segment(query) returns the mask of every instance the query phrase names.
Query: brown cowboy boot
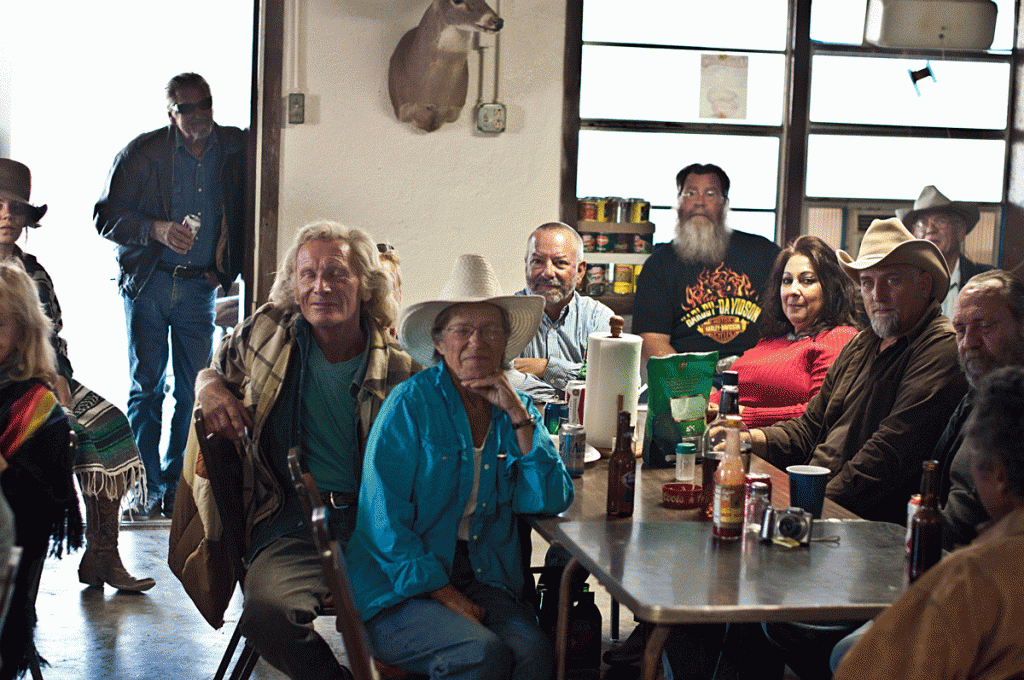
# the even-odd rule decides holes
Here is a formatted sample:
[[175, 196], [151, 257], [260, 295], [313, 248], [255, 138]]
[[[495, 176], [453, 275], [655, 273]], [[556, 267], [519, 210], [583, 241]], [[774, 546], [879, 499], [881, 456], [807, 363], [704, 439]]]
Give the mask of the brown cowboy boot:
[[102, 587], [105, 582], [119, 590], [135, 592], [147, 590], [155, 585], [155, 580], [149, 577], [138, 579], [132, 576], [123, 566], [118, 549], [119, 519], [120, 501], [84, 495], [87, 513], [86, 532], [86, 549], [78, 569], [80, 582], [93, 586]]

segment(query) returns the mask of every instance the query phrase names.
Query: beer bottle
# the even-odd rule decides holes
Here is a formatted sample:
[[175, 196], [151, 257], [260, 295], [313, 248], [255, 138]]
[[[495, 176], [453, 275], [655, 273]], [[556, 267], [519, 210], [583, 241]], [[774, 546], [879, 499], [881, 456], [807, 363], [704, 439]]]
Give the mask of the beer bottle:
[[609, 475], [608, 482], [607, 515], [617, 517], [628, 517], [633, 514], [636, 461], [632, 446], [631, 414], [627, 411], [621, 411], [618, 416], [616, 440], [614, 449], [608, 464]]
[[938, 508], [939, 464], [936, 460], [923, 461], [923, 472], [921, 484], [921, 505], [911, 522], [911, 540], [908, 575], [911, 584], [941, 559], [942, 529], [942, 519]]
[[724, 424], [725, 440], [725, 450], [714, 476], [713, 535], [722, 540], [735, 540], [741, 537], [743, 529], [744, 511], [745, 476], [744, 468], [740, 453], [740, 426], [742, 422], [737, 415], [728, 416]]
[[[724, 448], [725, 432], [724, 426], [728, 417], [733, 416], [740, 417], [739, 402], [738, 375], [735, 371], [723, 371], [723, 384], [720, 396], [718, 416], [704, 431], [703, 450], [699, 454], [711, 451], [720, 451]], [[751, 446], [748, 426], [739, 418], [739, 424], [741, 431], [740, 448], [740, 453], [745, 470], [749, 469]]]

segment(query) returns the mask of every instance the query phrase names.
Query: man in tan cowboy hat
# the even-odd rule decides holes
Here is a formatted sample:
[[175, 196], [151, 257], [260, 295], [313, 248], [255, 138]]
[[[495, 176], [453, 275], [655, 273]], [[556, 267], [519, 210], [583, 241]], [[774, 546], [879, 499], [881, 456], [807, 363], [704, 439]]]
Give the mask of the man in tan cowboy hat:
[[918, 239], [925, 239], [935, 244], [942, 253], [950, 273], [950, 286], [949, 293], [942, 304], [943, 315], [952, 318], [958, 293], [962, 286], [975, 275], [993, 268], [988, 265], [973, 262], [960, 252], [964, 240], [979, 220], [979, 210], [976, 204], [950, 200], [934, 186], [930, 185], [925, 187], [911, 209], [896, 210], [896, 214]]
[[918, 491], [922, 460], [932, 451], [948, 419], [967, 390], [967, 383], [958, 363], [955, 333], [948, 319], [942, 315], [939, 304], [948, 292], [948, 272], [940, 251], [929, 241], [915, 239], [898, 219], [875, 220], [865, 234], [857, 260], [842, 250], [836, 253], [845, 272], [859, 285], [871, 327], [860, 332], [847, 346], [829, 370], [819, 393], [810, 401], [803, 416], [767, 428], [751, 430], [754, 452], [778, 467], [808, 462], [831, 470], [825, 495], [865, 519], [905, 523], [907, 498]]

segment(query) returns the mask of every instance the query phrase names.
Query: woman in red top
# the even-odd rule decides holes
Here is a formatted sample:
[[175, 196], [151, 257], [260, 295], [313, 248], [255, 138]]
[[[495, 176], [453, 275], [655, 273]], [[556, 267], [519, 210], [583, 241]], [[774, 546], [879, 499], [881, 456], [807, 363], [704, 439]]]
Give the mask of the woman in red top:
[[[731, 367], [738, 373], [741, 414], [748, 427], [762, 427], [803, 414], [807, 403], [818, 391], [830, 366], [843, 348], [857, 334], [854, 286], [840, 267], [834, 250], [818, 237], [806, 235], [800, 237], [778, 255], [763, 297], [762, 312], [759, 322], [761, 338], [757, 345], [743, 354]], [[716, 393], [712, 400], [716, 405], [719, 397]]]

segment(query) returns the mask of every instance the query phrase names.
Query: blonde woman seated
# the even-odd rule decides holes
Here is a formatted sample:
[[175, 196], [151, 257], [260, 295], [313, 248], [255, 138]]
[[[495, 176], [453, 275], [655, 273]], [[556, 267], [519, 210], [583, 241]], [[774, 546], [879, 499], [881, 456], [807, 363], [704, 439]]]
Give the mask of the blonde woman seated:
[[0, 679], [5, 680], [19, 676], [36, 654], [32, 636], [36, 623], [35, 600], [45, 557], [50, 553], [60, 556], [65, 548], [76, 548], [81, 545], [82, 527], [77, 495], [72, 478], [72, 461], [69, 447], [70, 425], [53, 391], [57, 378], [54, 350], [50, 344], [51, 323], [44, 315], [38, 299], [35, 284], [18, 262], [0, 262], [0, 474], [0, 487], [13, 512], [16, 544], [23, 550], [6, 619], [0, 637]]
[[[829, 368], [844, 347], [857, 334], [856, 323], [855, 292], [852, 282], [840, 267], [834, 250], [819, 237], [804, 235], [778, 254], [764, 294], [760, 322], [761, 340], [734, 362], [731, 369], [738, 373], [741, 416], [750, 428], [766, 426], [802, 415], [808, 402], [819, 390]], [[717, 412], [719, 394], [715, 393], [708, 411]]]

